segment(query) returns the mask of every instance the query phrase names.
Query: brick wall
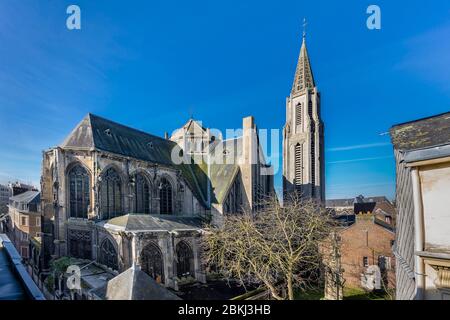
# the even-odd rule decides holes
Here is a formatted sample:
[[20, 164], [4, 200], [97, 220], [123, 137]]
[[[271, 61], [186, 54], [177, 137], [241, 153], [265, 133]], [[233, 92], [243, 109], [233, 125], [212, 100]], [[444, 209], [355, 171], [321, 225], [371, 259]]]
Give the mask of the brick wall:
[[357, 215], [356, 222], [351, 226], [341, 231], [341, 261], [344, 272], [345, 286], [350, 287], [361, 287], [361, 274], [365, 271], [364, 260], [366, 260], [368, 265], [379, 265], [379, 256], [383, 256], [388, 257], [388, 263], [390, 259], [390, 264], [386, 270], [387, 284], [388, 288], [393, 288], [395, 285], [395, 265], [394, 256], [392, 250], [392, 242], [395, 238], [395, 234], [386, 228], [375, 223], [373, 215]]

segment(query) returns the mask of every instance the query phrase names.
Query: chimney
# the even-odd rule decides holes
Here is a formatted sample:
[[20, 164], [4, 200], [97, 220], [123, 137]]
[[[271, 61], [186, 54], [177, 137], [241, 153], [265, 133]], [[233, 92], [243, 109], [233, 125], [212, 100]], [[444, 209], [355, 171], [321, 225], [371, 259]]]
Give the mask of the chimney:
[[165, 132], [164, 136], [167, 141], [169, 139], [168, 132]]

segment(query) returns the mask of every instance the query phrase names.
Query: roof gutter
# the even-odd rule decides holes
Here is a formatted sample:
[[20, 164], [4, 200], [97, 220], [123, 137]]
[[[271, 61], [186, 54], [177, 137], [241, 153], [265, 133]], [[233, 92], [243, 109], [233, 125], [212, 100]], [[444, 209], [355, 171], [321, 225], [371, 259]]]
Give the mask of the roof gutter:
[[445, 162], [450, 160], [450, 143], [445, 145], [435, 146], [428, 148], [406, 151], [405, 154], [404, 160], [407, 164], [407, 166], [411, 167], [413, 166], [431, 164]]

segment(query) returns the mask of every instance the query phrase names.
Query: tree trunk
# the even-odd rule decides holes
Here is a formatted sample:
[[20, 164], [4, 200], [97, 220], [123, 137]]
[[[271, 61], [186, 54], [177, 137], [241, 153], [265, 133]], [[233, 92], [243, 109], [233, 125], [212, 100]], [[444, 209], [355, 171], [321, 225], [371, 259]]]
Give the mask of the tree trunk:
[[294, 295], [292, 279], [292, 273], [290, 270], [287, 276], [288, 295], [289, 300], [294, 300]]

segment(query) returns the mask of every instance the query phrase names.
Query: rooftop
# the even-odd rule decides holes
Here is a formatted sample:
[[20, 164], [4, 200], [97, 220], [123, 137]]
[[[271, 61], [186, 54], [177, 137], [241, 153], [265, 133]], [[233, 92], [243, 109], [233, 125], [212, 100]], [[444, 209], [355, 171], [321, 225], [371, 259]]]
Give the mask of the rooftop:
[[390, 130], [391, 139], [395, 149], [407, 151], [433, 147], [450, 144], [450, 112], [441, 114], [400, 124], [394, 125]]
[[203, 222], [201, 218], [189, 216], [176, 216], [170, 215], [148, 214], [127, 214], [122, 216], [116, 217], [106, 221], [102, 221], [98, 223], [106, 228], [110, 228], [115, 230], [126, 231], [194, 231], [202, 229]]
[[38, 191], [27, 191], [25, 192], [20, 194], [9, 198], [11, 200], [18, 203], [24, 203], [39, 202], [40, 200], [40, 192]]
[[361, 195], [360, 195], [353, 198], [343, 199], [327, 199], [326, 202], [326, 207], [352, 207], [356, 203], [380, 203], [385, 202], [390, 204], [390, 201], [384, 196], [379, 196], [365, 197]]
[[21, 257], [7, 236], [3, 234], [0, 234], [0, 300], [45, 300], [45, 299], [42, 293], [33, 281], [22, 263], [22, 259]]
[[180, 300], [180, 298], [170, 291], [158, 283], [152, 278], [138, 267], [133, 266], [122, 273], [111, 279], [104, 285], [92, 291], [94, 294], [101, 299], [110, 300]]

